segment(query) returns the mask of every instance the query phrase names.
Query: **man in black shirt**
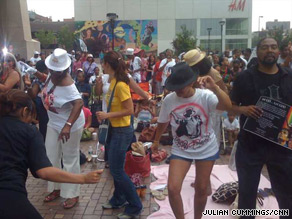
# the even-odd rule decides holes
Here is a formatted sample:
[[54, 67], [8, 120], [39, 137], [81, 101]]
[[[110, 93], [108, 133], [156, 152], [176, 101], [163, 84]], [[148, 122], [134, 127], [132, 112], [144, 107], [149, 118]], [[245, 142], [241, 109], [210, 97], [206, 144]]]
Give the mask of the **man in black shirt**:
[[[232, 111], [241, 115], [240, 120], [241, 130], [238, 137], [238, 146], [236, 154], [236, 164], [239, 181], [239, 209], [255, 209], [258, 186], [262, 167], [266, 164], [270, 178], [272, 187], [278, 202], [280, 209], [289, 209], [292, 216], [292, 151], [286, 149], [242, 129], [244, 123], [247, 117], [258, 119], [262, 114], [262, 110], [255, 105], [260, 96], [267, 96], [292, 106], [292, 71], [276, 64], [279, 54], [278, 44], [274, 38], [265, 38], [258, 43], [257, 49], [258, 65], [252, 68], [246, 70], [240, 73], [235, 81], [231, 97], [233, 105]], [[246, 216], [240, 218], [255, 218]]]

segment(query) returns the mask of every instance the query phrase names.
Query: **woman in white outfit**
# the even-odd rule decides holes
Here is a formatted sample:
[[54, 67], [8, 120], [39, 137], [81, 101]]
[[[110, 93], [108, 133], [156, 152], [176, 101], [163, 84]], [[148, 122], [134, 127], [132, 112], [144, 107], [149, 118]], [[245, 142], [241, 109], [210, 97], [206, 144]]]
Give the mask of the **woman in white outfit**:
[[[45, 144], [48, 157], [54, 167], [61, 168], [61, 159], [63, 166], [63, 170], [73, 173], [80, 173], [79, 152], [81, 135], [85, 121], [83, 111], [82, 112], [83, 102], [81, 96], [76, 87], [68, 71], [71, 61], [65, 50], [57, 48], [51, 55], [46, 58], [45, 63], [50, 72], [44, 88], [42, 92], [42, 97], [43, 103], [48, 112], [49, 119]], [[69, 184], [48, 182], [48, 191], [51, 193], [43, 200], [46, 202], [52, 201], [61, 196], [66, 199], [62, 206], [65, 208], [73, 208], [79, 199], [80, 189], [80, 184]]]

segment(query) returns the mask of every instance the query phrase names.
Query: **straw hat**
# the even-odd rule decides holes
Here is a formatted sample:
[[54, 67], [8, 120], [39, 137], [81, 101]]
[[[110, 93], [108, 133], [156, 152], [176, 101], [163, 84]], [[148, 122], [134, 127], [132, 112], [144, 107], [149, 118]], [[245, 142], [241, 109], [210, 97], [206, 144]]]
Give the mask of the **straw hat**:
[[186, 63], [190, 66], [192, 66], [196, 64], [201, 61], [201, 60], [205, 58], [206, 54], [207, 53], [200, 51], [202, 50], [196, 49], [192, 49], [194, 50], [191, 50], [186, 53], [185, 53], [183, 57]]
[[71, 64], [71, 60], [67, 53], [67, 51], [63, 49], [58, 48], [54, 50], [52, 54], [48, 56], [45, 60], [45, 63], [48, 68], [54, 71], [63, 71], [68, 68]]

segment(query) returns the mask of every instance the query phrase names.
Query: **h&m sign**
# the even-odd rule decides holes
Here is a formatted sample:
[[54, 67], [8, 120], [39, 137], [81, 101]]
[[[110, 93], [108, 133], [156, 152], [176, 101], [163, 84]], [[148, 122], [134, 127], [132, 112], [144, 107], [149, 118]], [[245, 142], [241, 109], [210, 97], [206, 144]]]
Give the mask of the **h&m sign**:
[[235, 0], [232, 0], [231, 4], [227, 7], [229, 7], [229, 11], [244, 11], [246, 2], [246, 0], [237, 0], [239, 1]]

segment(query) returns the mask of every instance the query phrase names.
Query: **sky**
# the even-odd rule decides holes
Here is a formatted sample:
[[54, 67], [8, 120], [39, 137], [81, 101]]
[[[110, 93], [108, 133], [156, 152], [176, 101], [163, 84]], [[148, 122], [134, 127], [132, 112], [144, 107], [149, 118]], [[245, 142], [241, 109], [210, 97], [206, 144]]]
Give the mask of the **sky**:
[[[292, 0], [253, 0], [253, 12], [252, 31], [258, 31], [259, 16], [264, 16], [260, 20], [260, 24], [261, 28], [265, 28], [265, 23], [268, 21], [274, 21], [276, 18], [280, 21], [291, 21], [291, 29], [292, 27]], [[53, 21], [61, 20], [61, 21], [65, 18], [70, 18], [74, 17], [74, 0], [27, 0], [28, 8], [30, 10], [32, 10], [41, 15], [47, 17], [52, 16]]]

